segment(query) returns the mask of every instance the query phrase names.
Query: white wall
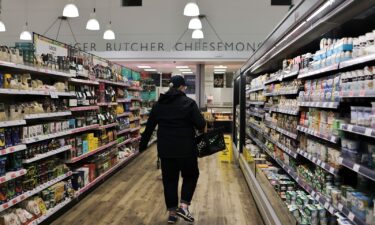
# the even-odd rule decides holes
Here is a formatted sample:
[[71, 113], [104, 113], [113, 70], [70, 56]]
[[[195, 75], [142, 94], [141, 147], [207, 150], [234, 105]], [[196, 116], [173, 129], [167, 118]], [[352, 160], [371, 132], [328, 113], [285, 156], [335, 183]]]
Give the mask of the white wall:
[[[228, 103], [233, 102], [233, 88], [214, 88], [213, 86], [214, 78], [213, 73], [206, 73], [205, 76], [205, 91], [206, 97], [211, 96], [213, 96], [213, 104], [221, 104], [226, 102]], [[224, 81], [226, 77], [227, 76], [224, 76]]]
[[[120, 0], [101, 1], [97, 0], [76, 0], [81, 17], [71, 19], [72, 28], [78, 42], [92, 42], [96, 44], [97, 50], [101, 51], [105, 49], [106, 42], [102, 38], [103, 31], [109, 19], [109, 14], [112, 14], [112, 26], [116, 34], [116, 43], [131, 42], [157, 42], [162, 41], [173, 45], [186, 28], [188, 24], [188, 18], [183, 16], [183, 9], [188, 0], [143, 0], [143, 7], [120, 7]], [[281, 6], [270, 6], [270, 0], [198, 0], [202, 15], [206, 14], [223, 41], [261, 42], [282, 18], [286, 13], [289, 7]], [[62, 10], [67, 0], [2, 0], [2, 20], [6, 24], [7, 32], [0, 34], [0, 44], [12, 45], [17, 40], [27, 17], [32, 31], [43, 34], [56, 18], [62, 14]], [[85, 31], [85, 26], [90, 13], [94, 5], [96, 1], [97, 17], [101, 23], [102, 31]], [[63, 23], [58, 40], [67, 43], [75, 43], [67, 24]], [[219, 41], [204, 21], [205, 41]], [[58, 23], [46, 35], [52, 38], [56, 38]], [[191, 41], [191, 31], [183, 37], [182, 41]], [[110, 1], [112, 5], [111, 10], [107, 9]], [[250, 57], [249, 53], [240, 57]]]

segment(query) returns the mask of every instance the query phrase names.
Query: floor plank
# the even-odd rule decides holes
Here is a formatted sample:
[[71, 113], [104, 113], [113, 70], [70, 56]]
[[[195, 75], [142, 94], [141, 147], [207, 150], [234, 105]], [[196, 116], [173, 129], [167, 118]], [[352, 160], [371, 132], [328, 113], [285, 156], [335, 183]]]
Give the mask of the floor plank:
[[[167, 215], [164, 203], [163, 191], [160, 170], [156, 170], [156, 148], [154, 144], [152, 148], [137, 158], [127, 166], [109, 179], [62, 216], [52, 223], [54, 225], [90, 225], [94, 224], [107, 225], [165, 225]], [[195, 225], [263, 225], [262, 221], [253, 199], [241, 172], [237, 166], [227, 163], [219, 162], [216, 156], [212, 156], [199, 160], [200, 174], [197, 190], [194, 197], [191, 211], [196, 219]], [[181, 220], [178, 225], [189, 224]]]

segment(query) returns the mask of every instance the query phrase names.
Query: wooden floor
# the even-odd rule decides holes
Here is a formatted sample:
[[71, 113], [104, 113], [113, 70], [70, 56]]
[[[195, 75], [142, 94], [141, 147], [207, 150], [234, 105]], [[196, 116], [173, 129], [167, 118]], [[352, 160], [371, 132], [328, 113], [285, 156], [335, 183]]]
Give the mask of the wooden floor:
[[[141, 155], [120, 171], [109, 179], [71, 209], [51, 224], [58, 225], [131, 225], [165, 225], [167, 217], [164, 201], [160, 170], [156, 170], [156, 148], [155, 144], [151, 149]], [[216, 156], [212, 156], [199, 161], [200, 171], [200, 176], [196, 193], [190, 210], [196, 219], [195, 225], [264, 225], [258, 212], [251, 194], [238, 167], [227, 163], [222, 163], [218, 161]], [[188, 223], [181, 221], [177, 225], [183, 225]]]

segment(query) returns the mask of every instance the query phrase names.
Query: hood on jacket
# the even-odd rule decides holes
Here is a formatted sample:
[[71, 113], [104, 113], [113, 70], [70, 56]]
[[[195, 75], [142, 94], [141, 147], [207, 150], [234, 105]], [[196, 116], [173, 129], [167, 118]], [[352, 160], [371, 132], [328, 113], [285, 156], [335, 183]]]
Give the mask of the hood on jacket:
[[162, 104], [167, 104], [173, 101], [177, 98], [181, 96], [185, 96], [187, 95], [183, 92], [179, 90], [175, 90], [173, 89], [168, 91], [164, 94], [161, 94], [159, 99], [158, 102]]

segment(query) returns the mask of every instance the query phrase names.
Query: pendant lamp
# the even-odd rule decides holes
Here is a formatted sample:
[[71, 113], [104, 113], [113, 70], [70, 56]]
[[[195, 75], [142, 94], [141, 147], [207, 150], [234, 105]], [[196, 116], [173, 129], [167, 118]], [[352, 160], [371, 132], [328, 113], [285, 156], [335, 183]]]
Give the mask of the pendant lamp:
[[86, 28], [88, 30], [100, 30], [100, 25], [97, 19], [96, 18], [96, 9], [94, 8], [92, 13], [90, 14], [90, 18], [87, 23]]
[[191, 19], [189, 23], [188, 28], [193, 30], [202, 29], [202, 25], [201, 20], [197, 17], [195, 17]]
[[190, 2], [188, 3], [187, 3], [184, 9], [184, 15], [187, 16], [198, 16], [200, 13], [198, 5], [194, 2]]
[[111, 28], [111, 20], [107, 26], [107, 30], [106, 30], [103, 35], [103, 39], [108, 40], [114, 40], [115, 38], [115, 34], [113, 30]]
[[194, 30], [192, 34], [192, 38], [195, 39], [203, 39], [204, 37], [203, 31], [199, 29], [195, 30]]
[[20, 40], [32, 41], [30, 40], [32, 40], [32, 36], [30, 31], [28, 29], [28, 24], [26, 21], [25, 27], [24, 25], [23, 30], [20, 35]]
[[65, 6], [63, 10], [63, 16], [72, 18], [77, 17], [79, 17], [79, 12], [77, 7], [74, 3], [74, 0], [69, 0], [71, 1], [67, 4]]

